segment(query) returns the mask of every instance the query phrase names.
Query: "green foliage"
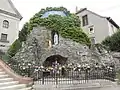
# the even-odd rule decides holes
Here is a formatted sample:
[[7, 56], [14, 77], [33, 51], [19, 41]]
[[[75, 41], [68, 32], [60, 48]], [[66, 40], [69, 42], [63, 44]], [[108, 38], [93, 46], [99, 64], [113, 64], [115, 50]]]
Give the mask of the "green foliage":
[[32, 17], [36, 17], [34, 18], [39, 17], [41, 17], [45, 12], [52, 11], [64, 11], [65, 14], [70, 15], [71, 14], [66, 8], [62, 7], [56, 8], [58, 7], [47, 7], [46, 9], [42, 9]]
[[117, 51], [120, 52], [120, 31], [117, 32], [111, 36], [107, 37], [102, 43], [104, 45], [109, 48], [109, 50], [113, 51]]
[[[39, 26], [43, 26], [51, 30], [58, 31], [59, 33], [62, 37], [72, 39], [74, 41], [78, 42], [82, 44], [90, 45], [90, 40], [86, 34], [84, 33], [80, 27], [80, 21], [78, 17], [76, 15], [72, 14], [68, 11], [67, 10], [67, 9], [63, 7], [58, 8], [54, 7], [56, 8], [49, 7], [48, 9], [48, 7], [45, 9], [41, 9], [41, 11], [37, 13], [31, 18], [29, 22], [25, 24], [19, 34], [19, 38], [17, 42], [16, 40], [15, 43], [11, 46], [9, 51], [8, 51], [11, 56], [14, 56], [15, 54], [18, 50], [19, 49], [21, 48], [21, 44], [19, 45], [16, 43], [20, 43], [27, 40], [26, 39], [26, 38], [33, 29], [33, 27], [35, 27], [39, 25]], [[45, 12], [50, 11], [54, 11], [52, 10], [59, 11], [64, 11], [64, 13], [68, 16], [62, 17], [59, 15], [50, 15], [49, 17], [45, 18], [40, 18]]]
[[69, 38], [73, 40], [74, 41], [78, 42], [82, 44], [86, 44], [89, 45], [90, 43], [90, 41], [88, 37], [82, 30], [80, 27], [80, 21], [77, 16], [76, 16], [73, 14], [70, 15], [66, 17], [62, 17], [58, 15], [54, 15], [50, 16], [47, 18], [41, 18], [37, 17], [33, 19], [32, 18], [30, 24], [36, 26], [40, 25], [41, 26], [45, 26], [45, 27], [54, 31], [58, 31], [61, 36], [65, 38]]
[[7, 52], [9, 56], [10, 54], [10, 57], [13, 57], [21, 47], [22, 44], [20, 40], [18, 38], [11, 46], [8, 51], [9, 52]]
[[29, 28], [29, 24], [27, 23], [25, 23], [22, 29], [19, 33], [19, 40], [22, 41], [26, 41], [26, 38], [29, 33], [28, 26]]

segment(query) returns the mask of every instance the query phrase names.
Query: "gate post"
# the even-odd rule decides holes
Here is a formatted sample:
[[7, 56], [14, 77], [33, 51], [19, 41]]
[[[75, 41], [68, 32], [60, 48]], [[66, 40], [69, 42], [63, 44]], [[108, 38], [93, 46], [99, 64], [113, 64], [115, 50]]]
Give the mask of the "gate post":
[[44, 72], [42, 72], [42, 84], [44, 84]]
[[56, 78], [55, 82], [56, 80], [56, 85], [58, 85], [58, 80], [57, 73], [55, 73], [55, 80]]

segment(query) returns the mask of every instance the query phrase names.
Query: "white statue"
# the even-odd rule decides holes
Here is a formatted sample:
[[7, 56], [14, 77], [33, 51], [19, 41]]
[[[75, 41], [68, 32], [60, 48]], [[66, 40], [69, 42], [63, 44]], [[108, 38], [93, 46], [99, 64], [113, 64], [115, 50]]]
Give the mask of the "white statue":
[[56, 32], [54, 35], [54, 45], [57, 45], [58, 43], [58, 34]]

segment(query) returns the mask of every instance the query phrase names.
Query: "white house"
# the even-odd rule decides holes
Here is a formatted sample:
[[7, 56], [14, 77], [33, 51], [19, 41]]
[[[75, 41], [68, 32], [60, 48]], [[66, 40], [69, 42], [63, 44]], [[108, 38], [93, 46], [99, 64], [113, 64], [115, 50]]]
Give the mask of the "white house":
[[77, 16], [79, 16], [80, 19], [82, 23], [81, 24], [82, 29], [84, 30], [87, 35], [91, 38], [92, 43], [100, 43], [108, 36], [110, 36], [116, 32], [119, 28], [119, 26], [109, 17], [104, 17], [97, 14], [89, 10], [86, 9], [88, 8], [83, 8], [76, 12]]
[[0, 0], [0, 50], [2, 50], [6, 51], [13, 42], [18, 38], [19, 28], [19, 23], [22, 18], [22, 17], [15, 7], [14, 6], [12, 2], [10, 1], [12, 0]]

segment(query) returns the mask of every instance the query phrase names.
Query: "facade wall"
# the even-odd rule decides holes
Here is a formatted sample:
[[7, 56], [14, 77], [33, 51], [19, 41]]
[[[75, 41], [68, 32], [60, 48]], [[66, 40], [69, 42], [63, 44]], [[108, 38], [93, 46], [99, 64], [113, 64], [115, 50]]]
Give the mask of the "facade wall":
[[108, 21], [109, 32], [109, 36], [110, 36], [115, 33], [116, 33], [118, 29], [113, 25], [109, 22]]
[[[95, 37], [95, 43], [101, 43], [101, 41], [105, 39], [105, 36], [106, 38], [109, 34], [109, 30], [110, 32], [107, 19], [100, 16], [96, 14], [94, 14], [86, 10], [82, 12], [77, 15], [79, 16], [81, 21], [82, 21], [82, 16], [87, 15], [88, 15], [88, 25], [87, 25], [83, 27], [83, 25], [81, 24], [83, 29], [89, 37]], [[94, 33], [92, 34], [91, 35], [89, 29], [91, 26], [95, 27], [94, 28]]]
[[[1, 40], [1, 33], [6, 34], [7, 34], [7, 41], [9, 41], [9, 43], [7, 42], [2, 42], [0, 41], [0, 49], [6, 50], [18, 37], [19, 29], [19, 24], [20, 20], [10, 16], [2, 14], [0, 14], [0, 38]], [[9, 28], [3, 28], [3, 21], [6, 20], [9, 22]], [[4, 44], [6, 46], [4, 47], [3, 47]], [[2, 46], [1, 46], [1, 45], [2, 45]]]
[[8, 12], [16, 14], [15, 12], [12, 8], [9, 2], [9, 0], [0, 0], [0, 9], [4, 10]]

